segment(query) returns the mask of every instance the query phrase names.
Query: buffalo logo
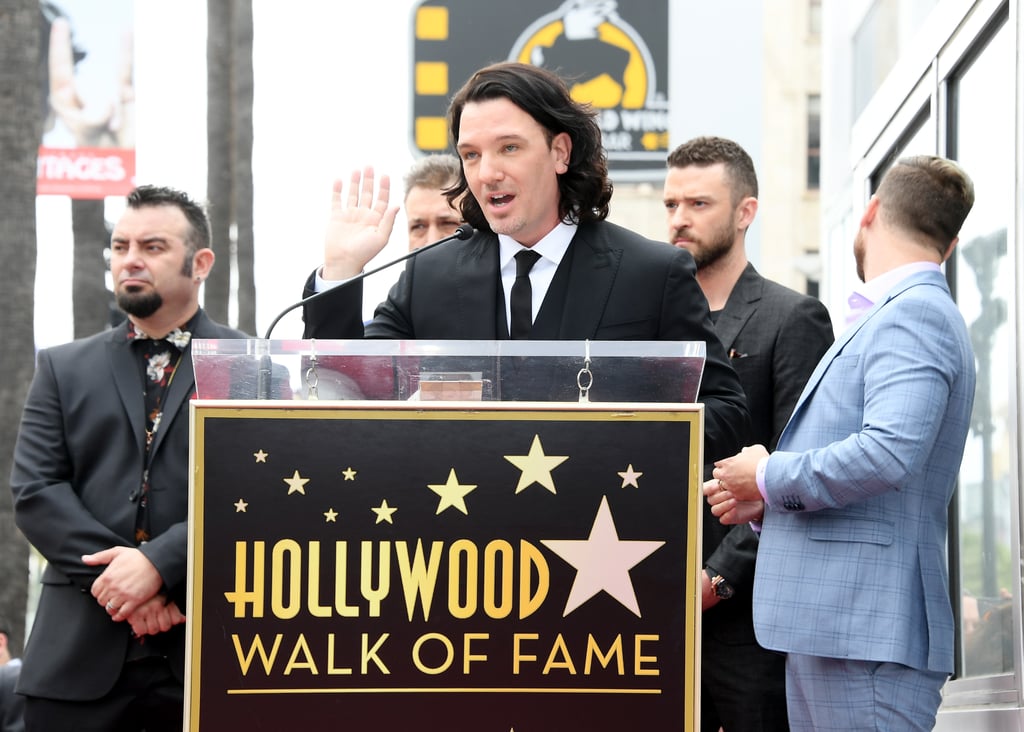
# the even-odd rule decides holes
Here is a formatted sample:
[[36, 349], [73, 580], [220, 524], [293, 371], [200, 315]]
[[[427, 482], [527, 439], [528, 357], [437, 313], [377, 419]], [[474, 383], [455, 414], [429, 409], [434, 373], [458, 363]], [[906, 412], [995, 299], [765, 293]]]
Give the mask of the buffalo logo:
[[656, 88], [654, 65], [649, 50], [637, 32], [618, 15], [616, 0], [567, 0], [555, 11], [539, 18], [522, 33], [512, 48], [509, 59], [548, 68], [559, 73], [570, 83], [572, 96], [578, 101], [591, 103], [597, 109], [640, 109], [654, 105], [651, 96]]
[[539, 18], [525, 29], [513, 46], [508, 59], [548, 68], [562, 76], [569, 83], [571, 96], [577, 101], [589, 103], [598, 111], [604, 146], [613, 162], [619, 154], [629, 155], [639, 151], [660, 163], [668, 144], [668, 105], [663, 93], [657, 93], [655, 64], [649, 48], [637, 31], [619, 16], [616, 0], [567, 0], [558, 9]]

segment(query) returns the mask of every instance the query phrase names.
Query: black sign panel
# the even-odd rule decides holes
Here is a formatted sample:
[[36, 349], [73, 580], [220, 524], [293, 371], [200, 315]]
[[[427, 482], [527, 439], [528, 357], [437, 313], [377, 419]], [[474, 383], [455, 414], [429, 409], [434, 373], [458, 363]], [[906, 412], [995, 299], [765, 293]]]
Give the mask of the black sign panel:
[[488, 3], [477, 0], [425, 0], [413, 8], [413, 114], [412, 137], [414, 149], [424, 154], [450, 149], [445, 118], [449, 99], [476, 70], [496, 61], [519, 61], [544, 66], [561, 74], [568, 81], [574, 98], [592, 104], [598, 111], [612, 174], [632, 173], [634, 178], [662, 176], [668, 151], [668, 0], [636, 0], [618, 4], [614, 0], [562, 2], [555, 0], [525, 0], [513, 3]]
[[301, 721], [301, 729], [433, 729], [451, 732], [632, 729], [640, 719], [645, 730], [694, 730], [697, 640], [702, 412], [699, 407], [608, 409], [596, 405], [550, 408], [482, 404], [479, 409], [372, 404], [302, 408], [196, 402], [194, 408], [194, 478], [190, 533], [188, 730], [287, 729]]

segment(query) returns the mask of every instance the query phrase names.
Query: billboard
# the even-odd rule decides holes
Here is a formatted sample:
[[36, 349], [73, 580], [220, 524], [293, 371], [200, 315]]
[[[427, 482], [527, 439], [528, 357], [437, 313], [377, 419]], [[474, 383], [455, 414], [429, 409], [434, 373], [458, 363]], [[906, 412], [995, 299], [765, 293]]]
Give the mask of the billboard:
[[41, 112], [45, 120], [37, 167], [37, 195], [65, 195], [79, 199], [97, 199], [130, 193], [135, 183], [135, 97], [132, 35], [134, 12], [132, 0], [109, 0], [103, 4], [81, 0], [65, 0], [58, 2], [43, 0], [40, 4], [41, 26], [40, 64], [44, 104]]
[[560, 4], [551, 0], [526, 0], [512, 4], [481, 3], [474, 0], [424, 0], [413, 7], [412, 102], [412, 147], [422, 155], [450, 149], [445, 116], [450, 98], [477, 69], [499, 61], [517, 61], [546, 67], [565, 77], [575, 100], [590, 103], [598, 113], [612, 176], [660, 180], [668, 150], [669, 110], [668, 87], [668, 0], [634, 0], [626, 4], [609, 0], [569, 0]]

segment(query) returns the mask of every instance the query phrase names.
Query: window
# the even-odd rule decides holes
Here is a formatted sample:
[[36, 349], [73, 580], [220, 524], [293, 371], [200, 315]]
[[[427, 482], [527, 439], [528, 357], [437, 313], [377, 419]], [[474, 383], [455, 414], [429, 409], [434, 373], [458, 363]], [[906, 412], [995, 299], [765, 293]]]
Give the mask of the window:
[[807, 97], [807, 190], [816, 190], [820, 189], [821, 125], [821, 102], [820, 95], [812, 94]]
[[969, 677], [1013, 672], [1013, 587], [1017, 583], [1013, 547], [1014, 526], [1009, 511], [1011, 493], [1019, 490], [1012, 446], [1014, 382], [1013, 335], [1015, 326], [1013, 253], [1007, 250], [1007, 224], [1014, 217], [1014, 174], [1012, 148], [1014, 138], [1013, 49], [1010, 24], [1005, 23], [953, 79], [950, 86], [951, 155], [963, 166], [975, 184], [976, 202], [962, 229], [952, 272], [957, 300], [971, 333], [977, 365], [977, 386], [971, 427], [962, 462], [956, 503], [959, 562], [952, 569], [959, 572], [960, 661], [957, 675]]

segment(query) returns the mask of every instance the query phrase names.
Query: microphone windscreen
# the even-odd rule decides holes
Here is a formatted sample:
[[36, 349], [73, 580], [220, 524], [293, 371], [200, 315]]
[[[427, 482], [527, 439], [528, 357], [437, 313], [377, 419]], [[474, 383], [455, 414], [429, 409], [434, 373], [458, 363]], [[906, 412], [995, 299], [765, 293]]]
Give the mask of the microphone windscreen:
[[464, 222], [457, 227], [453, 235], [456, 238], [464, 241], [469, 239], [475, 234], [475, 229], [470, 225]]

